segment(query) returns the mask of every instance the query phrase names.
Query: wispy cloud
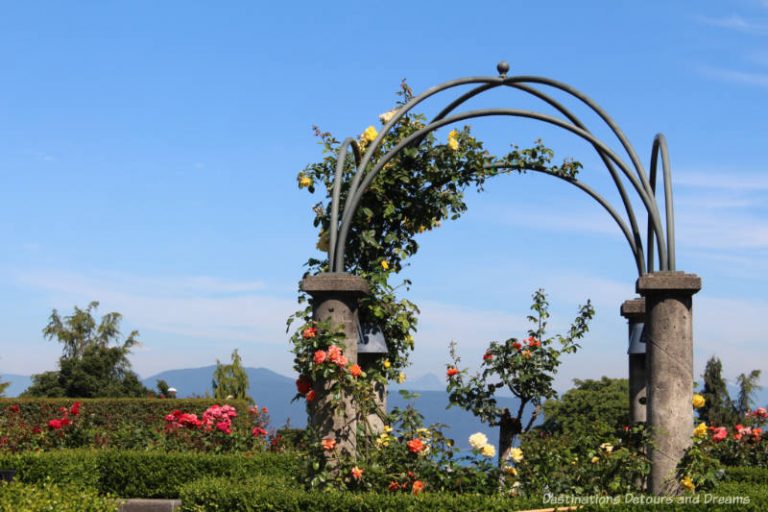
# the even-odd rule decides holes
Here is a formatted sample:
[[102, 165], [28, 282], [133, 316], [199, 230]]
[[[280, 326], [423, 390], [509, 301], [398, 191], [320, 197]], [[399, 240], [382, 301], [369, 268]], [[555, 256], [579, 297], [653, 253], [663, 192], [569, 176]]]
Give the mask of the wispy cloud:
[[698, 18], [699, 22], [711, 26], [737, 31], [743, 33], [758, 35], [768, 35], [768, 23], [762, 22], [754, 22], [736, 14], [725, 17], [706, 17], [702, 16]]
[[697, 69], [701, 74], [709, 78], [725, 82], [762, 87], [768, 87], [768, 73], [760, 73], [740, 71], [710, 66], [701, 66]]
[[17, 283], [50, 293], [56, 305], [66, 311], [74, 304], [82, 305], [97, 298], [102, 304], [102, 310], [115, 310], [121, 312], [130, 324], [146, 329], [198, 338], [246, 341], [264, 343], [285, 343], [284, 319], [297, 309], [295, 301], [266, 293], [262, 282], [238, 282], [209, 277], [183, 277], [175, 279], [120, 275], [88, 275], [50, 271], [23, 272], [16, 276]]

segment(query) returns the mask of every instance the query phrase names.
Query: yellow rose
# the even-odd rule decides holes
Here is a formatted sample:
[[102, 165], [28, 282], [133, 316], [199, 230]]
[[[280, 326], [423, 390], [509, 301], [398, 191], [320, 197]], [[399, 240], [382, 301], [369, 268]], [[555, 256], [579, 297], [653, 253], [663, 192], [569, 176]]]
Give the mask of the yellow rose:
[[389, 369], [391, 366], [391, 362], [387, 359], [385, 359], [382, 364], [385, 369]]
[[523, 460], [523, 453], [522, 449], [518, 448], [511, 448], [509, 452], [509, 456], [508, 457], [515, 462], [518, 463]]
[[482, 433], [479, 432], [474, 434], [469, 437], [469, 442], [472, 448], [479, 450], [484, 446], [488, 444], [488, 440], [486, 436]]
[[504, 468], [504, 472], [509, 475], [512, 476], [517, 476], [518, 472], [518, 471], [515, 467], [511, 466], [507, 466]]
[[706, 423], [702, 422], [693, 430], [693, 436], [702, 439], [707, 437], [707, 427]]
[[402, 372], [398, 374], [397, 378], [397, 382], [401, 384], [405, 382], [406, 381], [406, 377], [405, 373], [402, 373]]
[[486, 457], [491, 458], [495, 456], [496, 454], [496, 450], [493, 444], [486, 444], [480, 450], [482, 455]]
[[313, 179], [307, 175], [301, 174], [299, 176], [299, 187], [302, 188], [310, 187], [313, 183]]
[[424, 233], [426, 231], [426, 227], [424, 225], [420, 225], [418, 228], [418, 232], [420, 233]]
[[604, 443], [600, 445], [600, 448], [609, 454], [613, 451], [613, 445], [609, 443]]
[[693, 492], [695, 489], [695, 485], [692, 480], [689, 476], [685, 476], [680, 482], [680, 483], [683, 487], [689, 491]]
[[363, 141], [369, 143], [375, 140], [378, 135], [378, 133], [375, 127], [371, 125], [364, 131], [361, 137]]
[[386, 260], [382, 260], [380, 264], [383, 270], [389, 270], [390, 266], [388, 262]]
[[388, 426], [384, 426], [384, 432], [387, 434], [391, 433], [393, 431], [392, 427], [387, 425]]
[[705, 406], [706, 402], [705, 398], [702, 395], [698, 394], [694, 394], [692, 398], [692, 405], [695, 409], [699, 409]]
[[591, 463], [594, 464], [598, 463], [600, 459], [599, 458], [598, 456], [593, 456], [591, 460]]
[[451, 130], [451, 131], [448, 136], [448, 141], [447, 143], [449, 147], [452, 151], [457, 151], [459, 147], [458, 138], [458, 132], [455, 130]]

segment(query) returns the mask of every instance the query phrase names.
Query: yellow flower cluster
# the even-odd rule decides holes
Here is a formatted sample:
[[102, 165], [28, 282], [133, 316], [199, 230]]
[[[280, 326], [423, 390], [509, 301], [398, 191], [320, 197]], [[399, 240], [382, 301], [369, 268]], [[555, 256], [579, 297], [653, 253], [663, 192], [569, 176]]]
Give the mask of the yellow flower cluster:
[[478, 452], [485, 457], [491, 458], [496, 455], [496, 450], [495, 446], [489, 443], [487, 437], [482, 433], [479, 432], [474, 434], [469, 437], [469, 442], [473, 449]]
[[406, 381], [406, 377], [405, 373], [402, 372], [398, 374], [397, 378], [397, 382], [400, 384], [404, 383]]
[[361, 140], [366, 143], [369, 143], [374, 141], [378, 135], [378, 132], [375, 127], [371, 125], [363, 132], [361, 136]]
[[702, 422], [693, 430], [693, 435], [694, 437], [702, 439], [707, 437], [707, 427], [706, 423]]
[[313, 185], [313, 180], [311, 177], [301, 173], [298, 180], [300, 189], [301, 188], [305, 188], [309, 187]]
[[687, 490], [691, 492], [695, 491], [695, 485], [692, 480], [689, 476], [685, 476], [680, 482], [681, 486]]
[[607, 455], [608, 454], [612, 453], [613, 449], [614, 448], [612, 444], [607, 442], [600, 445], [600, 449], [604, 451]]
[[511, 448], [509, 452], [508, 458], [512, 460], [516, 463], [522, 462], [523, 458], [523, 453], [522, 449], [518, 448]]
[[705, 399], [702, 395], [698, 394], [694, 394], [692, 398], [692, 405], [695, 409], [699, 409], [705, 406], [706, 405], [706, 401]]
[[389, 270], [390, 266], [387, 260], [382, 260], [380, 263], [382, 269], [386, 271]]
[[453, 151], [457, 151], [459, 148], [458, 137], [458, 133], [456, 130], [452, 130], [449, 132], [448, 139], [448, 143], [447, 141], [448, 147]]

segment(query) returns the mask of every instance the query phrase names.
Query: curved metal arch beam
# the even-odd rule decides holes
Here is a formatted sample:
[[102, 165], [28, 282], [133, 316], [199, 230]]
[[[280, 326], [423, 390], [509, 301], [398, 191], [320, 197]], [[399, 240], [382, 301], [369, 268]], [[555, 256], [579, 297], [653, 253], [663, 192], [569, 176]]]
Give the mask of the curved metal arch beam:
[[[361, 169], [365, 169], [384, 136], [400, 118], [418, 104], [438, 93], [459, 86], [473, 84], [486, 84], [488, 90], [497, 86], [529, 82], [542, 84], [558, 89], [569, 94], [588, 106], [593, 111], [605, 122], [620, 142], [629, 157], [637, 172], [640, 179], [649, 195], [651, 194], [649, 183], [641, 162], [635, 150], [620, 128], [601, 106], [588, 96], [570, 85], [544, 77], [522, 75], [511, 77], [470, 77], [453, 80], [433, 87], [413, 98], [399, 109], [395, 116], [383, 127], [381, 131], [368, 148], [361, 163]], [[356, 192], [359, 185], [359, 180], [353, 178], [351, 191]]]
[[[649, 216], [653, 221], [653, 225], [657, 235], [661, 239], [662, 230], [658, 210], [655, 203], [625, 163], [604, 143], [588, 132], [556, 118], [539, 113], [509, 109], [489, 109], [467, 112], [446, 118], [431, 124], [412, 134], [399, 143], [385, 155], [380, 158], [372, 170], [367, 174], [354, 194], [348, 196], [348, 203], [344, 208], [337, 248], [337, 257], [335, 263], [336, 272], [342, 272], [344, 265], [344, 251], [349, 229], [349, 224], [362, 195], [383, 166], [401, 150], [418, 138], [445, 125], [467, 119], [501, 115], [534, 119], [558, 126], [567, 130], [601, 148], [605, 153], [624, 173], [630, 181], [643, 202]], [[659, 260], [666, 266], [666, 250], [663, 244], [658, 243]], [[631, 208], [631, 204], [626, 204], [626, 208]]]
[[[638, 272], [638, 275], [642, 275], [646, 272], [644, 259], [643, 248], [637, 245], [632, 233], [619, 214], [606, 199], [589, 186], [575, 179], [553, 173], [547, 170], [532, 168], [526, 170], [540, 173], [555, 177], [573, 185], [586, 193], [595, 200], [609, 213], [621, 230], [627, 241], [633, 254]], [[502, 163], [497, 163], [487, 167], [502, 169], [506, 166]]]
[[[520, 83], [504, 83], [503, 85], [521, 90], [543, 101], [561, 113], [576, 126], [591, 133], [583, 122], [565, 106], [547, 94], [533, 87]], [[496, 84], [485, 84], [471, 90], [452, 102], [433, 118], [432, 122], [442, 119], [464, 103], [474, 97], [497, 86]], [[625, 205], [630, 202], [623, 184], [610, 160], [600, 148], [593, 144], [596, 151], [609, 172], [622, 200]], [[626, 210], [636, 245], [642, 245], [642, 240], [634, 211], [630, 207]]]
[[338, 222], [341, 186], [343, 179], [343, 171], [348, 153], [349, 147], [352, 147], [354, 156], [355, 166], [359, 169], [359, 165], [361, 158], [359, 145], [354, 138], [348, 137], [342, 143], [338, 151], [332, 195], [331, 210], [331, 218], [329, 240], [329, 266], [334, 261], [338, 231]]
[[[654, 138], [652, 147], [650, 169], [650, 183], [655, 195], [658, 155], [661, 154], [664, 189], [665, 214], [666, 228], [667, 263], [666, 268], [660, 269], [674, 271], [676, 267], [675, 256], [675, 245], [674, 206], [672, 191], [671, 174], [671, 168], [667, 143], [664, 135], [659, 133]], [[652, 270], [653, 260], [653, 253], [651, 248], [654, 242], [653, 237], [653, 231], [650, 225], [648, 227], [648, 268]]]

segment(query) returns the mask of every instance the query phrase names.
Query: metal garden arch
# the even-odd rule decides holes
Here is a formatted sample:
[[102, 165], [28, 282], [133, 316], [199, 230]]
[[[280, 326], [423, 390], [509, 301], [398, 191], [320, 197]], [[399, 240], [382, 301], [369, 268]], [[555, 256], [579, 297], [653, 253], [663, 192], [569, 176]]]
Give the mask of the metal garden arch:
[[[649, 174], [645, 170], [637, 153], [617, 124], [598, 104], [574, 87], [552, 79], [534, 76], [507, 76], [509, 65], [503, 61], [497, 65], [498, 76], [459, 78], [428, 89], [397, 109], [362, 155], [354, 138], [343, 140], [337, 158], [336, 176], [332, 193], [329, 257], [330, 273], [305, 279], [302, 287], [313, 296], [316, 317], [332, 318], [341, 324], [350, 325], [348, 346], [355, 342], [351, 322], [356, 319], [356, 300], [368, 287], [345, 272], [345, 254], [351, 223], [360, 200], [376, 176], [392, 158], [409, 145], [417, 144], [430, 132], [459, 121], [491, 116], [501, 116], [532, 119], [558, 127], [586, 141], [593, 147], [611, 178], [621, 200], [622, 208], [618, 209], [592, 188], [575, 177], [534, 169], [570, 183], [598, 202], [617, 224], [628, 244], [638, 273], [636, 289], [643, 298], [625, 302], [620, 312], [630, 320], [630, 336], [645, 324], [646, 354], [633, 358], [630, 350], [630, 378], [633, 382], [632, 413], [636, 421], [646, 420], [644, 405], [639, 403], [647, 384], [647, 421], [653, 433], [653, 444], [649, 448], [652, 466], [649, 488], [656, 494], [678, 492], [673, 470], [689, 443], [693, 417], [690, 401], [693, 383], [691, 298], [702, 286], [698, 276], [675, 271], [675, 235], [671, 172], [666, 141], [663, 135], [657, 134], [652, 143]], [[424, 127], [401, 141], [386, 154], [376, 155], [386, 133], [415, 106], [437, 95], [448, 95], [459, 90], [458, 94]], [[540, 100], [556, 110], [562, 118], [533, 111], [502, 108], [458, 111], [468, 100], [499, 87], [513, 88]], [[619, 143], [623, 156], [612, 149], [608, 143], [596, 137], [572, 111], [546, 92], [546, 88], [557, 90], [585, 105], [602, 120]], [[346, 161], [350, 156], [354, 159], [355, 171], [345, 203], [341, 204], [341, 177]], [[644, 240], [633, 204], [633, 197], [643, 208], [647, 220]], [[656, 196], [656, 185], [660, 164], [663, 183], [663, 217]], [[503, 161], [493, 167], [505, 167]], [[467, 86], [475, 86], [463, 93]]]

